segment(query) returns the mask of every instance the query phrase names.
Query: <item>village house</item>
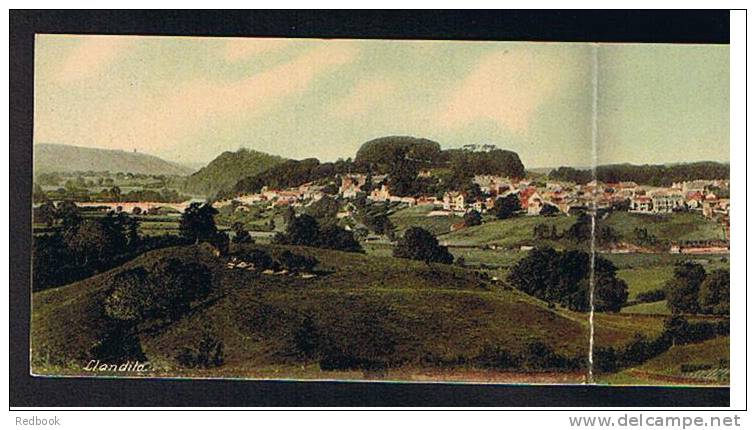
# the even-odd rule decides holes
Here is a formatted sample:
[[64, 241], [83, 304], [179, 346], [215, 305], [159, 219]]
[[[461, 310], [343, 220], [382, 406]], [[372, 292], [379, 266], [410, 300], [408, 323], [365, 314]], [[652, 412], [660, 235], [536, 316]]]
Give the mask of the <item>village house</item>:
[[701, 209], [703, 205], [704, 197], [703, 193], [696, 191], [687, 193], [685, 200], [686, 200], [686, 204], [689, 208], [694, 209]]
[[494, 175], [474, 175], [473, 181], [480, 189], [483, 193], [495, 196], [508, 192], [512, 190], [512, 186], [511, 182], [508, 178]]
[[651, 197], [644, 195], [637, 195], [631, 198], [630, 212], [639, 213], [653, 213], [653, 203]]
[[527, 200], [527, 207], [526, 205], [527, 215], [532, 216], [539, 215], [541, 211], [546, 204], [544, 198], [536, 191], [529, 196]]
[[361, 192], [362, 188], [366, 183], [367, 175], [355, 174], [357, 175], [345, 175], [341, 177], [341, 184], [339, 188], [339, 194], [344, 198], [355, 198], [359, 192]]
[[373, 189], [367, 198], [372, 201], [376, 201], [380, 202], [390, 200], [391, 196], [389, 189], [384, 183], [380, 188]]
[[443, 202], [443, 206], [444, 210], [449, 211], [460, 212], [464, 212], [466, 207], [465, 202], [465, 194], [460, 192], [451, 191], [444, 194]]
[[663, 190], [653, 193], [651, 197], [652, 199], [653, 213], [670, 213], [676, 210], [684, 208], [685, 206], [684, 200], [682, 194], [675, 192]]
[[530, 199], [537, 191], [535, 187], [528, 187], [519, 191], [518, 196], [520, 202], [520, 206], [522, 210], [528, 210], [529, 206]]

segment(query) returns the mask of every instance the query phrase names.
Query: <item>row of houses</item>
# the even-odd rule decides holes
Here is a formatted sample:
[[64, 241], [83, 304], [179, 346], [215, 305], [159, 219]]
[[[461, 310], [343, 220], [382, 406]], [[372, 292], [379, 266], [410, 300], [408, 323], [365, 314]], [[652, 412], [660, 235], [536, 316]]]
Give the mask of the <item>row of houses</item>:
[[[516, 194], [520, 202], [521, 210], [528, 215], [539, 216], [547, 206], [552, 206], [556, 211], [566, 214], [572, 214], [585, 209], [625, 208], [630, 212], [652, 214], [668, 213], [683, 209], [700, 210], [705, 217], [712, 218], [729, 216], [729, 198], [716, 196], [710, 189], [729, 190], [729, 180], [697, 180], [676, 183], [669, 187], [655, 187], [641, 186], [634, 182], [602, 183], [596, 180], [583, 185], [558, 181], [536, 182], [525, 179], [514, 179], [493, 175], [475, 175], [473, 181], [482, 191], [472, 198], [462, 191], [449, 191], [440, 196], [397, 196], [392, 194], [389, 186], [385, 183], [386, 175], [370, 176], [363, 174], [341, 175], [338, 192], [342, 198], [349, 200], [368, 190], [367, 199], [374, 202], [391, 202], [411, 206], [432, 206], [441, 210], [433, 213], [462, 214], [474, 210], [483, 213], [493, 209], [497, 199]], [[264, 187], [259, 193], [240, 196], [234, 199], [243, 205], [269, 202], [271, 206], [290, 205], [294, 206], [305, 205], [324, 197], [323, 186], [308, 183], [281, 191]], [[215, 202], [216, 207], [227, 205], [231, 200]]]
[[263, 187], [259, 193], [252, 193], [239, 196], [232, 199], [219, 200], [213, 203], [213, 207], [220, 208], [232, 204], [234, 201], [241, 204], [237, 209], [243, 210], [244, 205], [250, 205], [262, 203], [268, 203], [271, 207], [280, 206], [301, 206], [321, 199], [326, 194], [322, 191], [324, 186], [307, 183], [299, 186], [283, 190], [274, 189], [267, 187]]

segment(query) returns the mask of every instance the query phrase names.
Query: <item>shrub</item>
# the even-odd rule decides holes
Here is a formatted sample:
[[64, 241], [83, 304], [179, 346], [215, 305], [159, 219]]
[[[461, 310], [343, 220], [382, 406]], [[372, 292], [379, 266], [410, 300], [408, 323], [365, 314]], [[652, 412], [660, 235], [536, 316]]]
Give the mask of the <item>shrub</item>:
[[473, 362], [477, 365], [487, 368], [502, 369], [516, 369], [521, 366], [522, 358], [499, 346], [494, 346], [486, 344], [478, 356], [474, 358]]
[[176, 361], [182, 366], [190, 368], [209, 368], [221, 366], [224, 362], [224, 346], [223, 341], [218, 339], [206, 330], [196, 346], [182, 347], [180, 352], [176, 357]]
[[407, 229], [404, 235], [398, 242], [393, 251], [394, 257], [425, 261], [426, 263], [435, 262], [446, 264], [451, 264], [454, 258], [446, 247], [439, 245], [438, 240], [428, 231], [419, 227], [412, 227]]
[[656, 289], [640, 293], [636, 296], [636, 300], [641, 303], [648, 303], [660, 301], [665, 299], [665, 293], [664, 289]]
[[474, 226], [482, 224], [482, 218], [479, 212], [475, 210], [472, 210], [464, 214], [463, 220], [466, 227]]
[[702, 283], [700, 289], [700, 296], [699, 298], [701, 310], [705, 313], [724, 315], [729, 314], [730, 300], [730, 280], [729, 271], [720, 269], [708, 274]]
[[676, 266], [674, 272], [674, 277], [665, 284], [665, 293], [667, 300], [667, 305], [673, 313], [697, 313], [699, 310], [699, 293], [701, 284], [707, 275], [701, 264], [686, 262]]
[[540, 341], [535, 341], [528, 344], [526, 351], [523, 355], [522, 364], [525, 369], [534, 370], [574, 370], [582, 368], [585, 364], [583, 358], [569, 358], [563, 355], [557, 353], [548, 345]]
[[321, 248], [331, 249], [349, 252], [362, 252], [362, 248], [358, 241], [355, 238], [353, 232], [344, 229], [336, 225], [331, 224], [323, 227], [318, 240], [317, 246]]
[[123, 272], [114, 278], [111, 292], [105, 301], [105, 311], [108, 316], [117, 320], [137, 322], [147, 318], [167, 318], [173, 320], [177, 319], [188, 310], [192, 301], [203, 298], [209, 293], [211, 286], [211, 273], [206, 266], [195, 263], [185, 263], [177, 259], [166, 259], [156, 262], [148, 271], [142, 267]]
[[110, 295], [106, 298], [105, 305], [105, 310], [107, 315], [114, 319], [126, 321], [139, 321], [143, 319], [150, 308], [152, 303], [152, 291], [147, 284], [148, 280], [148, 273], [144, 268], [140, 267], [120, 273], [113, 281], [114, 287]]
[[246, 261], [250, 263], [254, 264], [255, 268], [261, 270], [270, 269], [274, 267], [274, 262], [272, 257], [266, 251], [255, 249], [247, 251], [243, 254], [241, 258]]
[[506, 196], [495, 199], [493, 211], [498, 219], [504, 219], [512, 217], [520, 210], [520, 202], [519, 197], [517, 193], [513, 193]]
[[680, 365], [680, 373], [689, 373], [704, 370], [711, 370], [714, 366], [710, 364], [696, 364], [684, 363]]
[[274, 261], [281, 267], [291, 272], [304, 271], [310, 271], [317, 265], [318, 261], [313, 257], [295, 254], [288, 250], [274, 252]]

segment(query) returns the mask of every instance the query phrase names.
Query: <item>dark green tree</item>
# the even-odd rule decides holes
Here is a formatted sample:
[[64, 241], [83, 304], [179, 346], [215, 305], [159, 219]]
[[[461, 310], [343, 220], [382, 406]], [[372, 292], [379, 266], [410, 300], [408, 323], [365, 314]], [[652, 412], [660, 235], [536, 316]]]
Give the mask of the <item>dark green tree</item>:
[[696, 313], [700, 310], [699, 301], [700, 287], [706, 276], [705, 271], [701, 265], [697, 263], [687, 262], [677, 264], [674, 270], [673, 278], [665, 283], [665, 295], [667, 299], [667, 306], [674, 314], [685, 313]]
[[255, 243], [251, 236], [249, 232], [245, 227], [243, 223], [237, 221], [232, 225], [232, 229], [234, 233], [233, 240], [234, 243]]
[[278, 236], [277, 242], [283, 244], [310, 246], [317, 246], [320, 239], [320, 228], [316, 219], [308, 214], [301, 214], [297, 216], [287, 225], [284, 233]]
[[517, 193], [513, 193], [503, 197], [497, 198], [494, 204], [494, 213], [498, 219], [503, 219], [510, 218], [516, 215], [517, 212], [520, 211], [520, 201]]
[[342, 228], [334, 224], [328, 224], [321, 229], [317, 246], [323, 248], [339, 250], [349, 252], [362, 252], [362, 248], [359, 242], [355, 238], [353, 233]]
[[196, 243], [203, 241], [211, 241], [216, 237], [217, 229], [214, 218], [218, 211], [209, 204], [193, 203], [183, 212], [179, 227], [180, 235], [183, 237]]
[[560, 212], [559, 208], [555, 206], [550, 204], [545, 204], [542, 208], [539, 213], [539, 215], [544, 216], [554, 216], [559, 214]]
[[40, 223], [47, 225], [49, 227], [53, 226], [57, 217], [57, 213], [56, 209], [54, 205], [51, 201], [47, 200], [39, 206], [33, 210], [34, 221]]
[[472, 210], [467, 212], [466, 212], [463, 218], [465, 226], [469, 227], [471, 226], [482, 225], [482, 218], [480, 213], [476, 210]]
[[394, 257], [424, 261], [427, 263], [434, 262], [446, 264], [451, 264], [454, 258], [446, 247], [439, 245], [438, 240], [431, 233], [424, 229], [419, 227], [412, 227], [407, 229], [404, 235], [398, 242], [393, 251]]
[[700, 288], [700, 301], [701, 310], [705, 313], [724, 315], [728, 315], [730, 306], [730, 278], [729, 271], [724, 269], [719, 269], [707, 275]]

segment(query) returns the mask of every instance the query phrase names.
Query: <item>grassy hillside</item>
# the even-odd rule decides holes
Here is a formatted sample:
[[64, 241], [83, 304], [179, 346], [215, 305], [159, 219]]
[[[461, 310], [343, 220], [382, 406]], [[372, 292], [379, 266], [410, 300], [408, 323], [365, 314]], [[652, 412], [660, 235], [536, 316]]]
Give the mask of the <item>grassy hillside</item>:
[[654, 302], [646, 303], [641, 303], [634, 305], [629, 306], [622, 308], [621, 313], [636, 314], [668, 315], [672, 313], [667, 306], [666, 300], [662, 300]]
[[241, 149], [235, 152], [224, 152], [204, 167], [187, 178], [184, 186], [186, 191], [191, 193], [209, 196], [214, 196], [218, 191], [231, 189], [240, 180], [246, 177], [255, 175], [268, 169], [284, 161], [283, 158], [248, 149]]
[[630, 269], [621, 269], [617, 272], [617, 276], [628, 284], [629, 299], [631, 300], [636, 298], [638, 294], [655, 290], [662, 289], [665, 283], [673, 277], [674, 267], [673, 263], [665, 265], [658, 265], [647, 267], [641, 267]]
[[[450, 245], [463, 246], [492, 245], [497, 245], [508, 247], [522, 245], [531, 245], [535, 243], [533, 239], [533, 228], [540, 223], [550, 226], [555, 225], [560, 233], [570, 227], [575, 221], [575, 217], [560, 216], [556, 217], [535, 217], [522, 216], [510, 219], [490, 221], [478, 226], [470, 227], [455, 231], [441, 237], [440, 240]], [[542, 245], [548, 245], [548, 241], [537, 241]]]
[[34, 173], [49, 172], [101, 171], [159, 175], [187, 175], [193, 172], [191, 168], [150, 155], [123, 151], [55, 144], [34, 144]]
[[604, 382], [619, 384], [650, 384], [654, 385], [665, 384], [716, 384], [727, 385], [729, 381], [729, 337], [718, 337], [713, 339], [698, 343], [674, 346], [664, 353], [636, 367], [622, 371], [614, 375], [607, 375]]
[[[35, 294], [33, 298], [32, 350], [35, 373], [45, 373], [61, 367], [75, 370], [78, 364], [92, 356], [92, 351], [114, 327], [102, 310], [102, 304], [109, 291], [109, 281], [120, 272], [129, 268], [148, 265], [162, 258], [177, 258], [188, 261], [198, 261], [212, 268], [215, 292], [179, 321], [162, 326], [149, 322], [139, 326], [137, 345], [151, 362], [162, 369], [176, 369], [175, 357], [180, 346], [196, 343], [204, 329], [221, 338], [225, 345], [225, 365], [261, 368], [276, 364], [301, 362], [291, 344], [305, 319], [310, 319], [325, 334], [345, 342], [358, 342], [363, 333], [379, 326], [381, 335], [390, 336], [392, 345], [390, 359], [392, 365], [436, 366], [463, 363], [478, 356], [487, 348], [502, 346], [515, 354], [535, 341], [543, 342], [559, 354], [572, 357], [585, 355], [585, 321], [565, 318], [534, 299], [478, 276], [475, 272], [451, 266], [429, 266], [419, 262], [304, 248], [288, 248], [298, 253], [316, 256], [320, 275], [312, 279], [289, 276], [263, 275], [242, 270], [227, 269], [224, 263], [196, 246], [152, 251], [116, 269], [67, 286]], [[359, 341], [369, 344], [371, 339]]]
[[601, 224], [611, 226], [624, 238], [632, 238], [634, 228], [646, 228], [650, 234], [655, 235], [660, 241], [680, 241], [695, 240], [724, 239], [724, 234], [721, 226], [705, 218], [699, 213], [692, 212], [657, 215], [636, 214], [625, 212], [614, 212]]
[[395, 227], [397, 232], [403, 234], [405, 230], [411, 227], [421, 227], [436, 235], [444, 234], [449, 232], [452, 225], [461, 222], [463, 217], [455, 216], [427, 216], [430, 212], [434, 210], [434, 206], [417, 206], [399, 210], [389, 216]]

